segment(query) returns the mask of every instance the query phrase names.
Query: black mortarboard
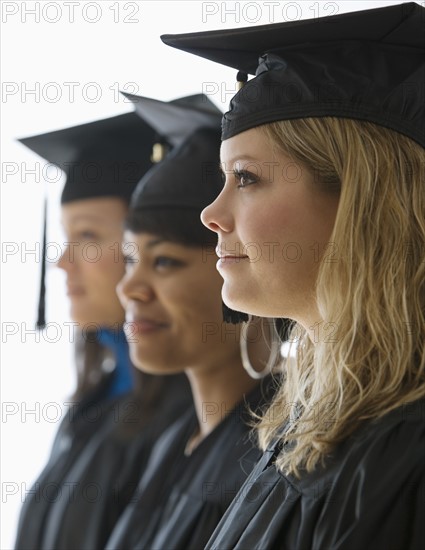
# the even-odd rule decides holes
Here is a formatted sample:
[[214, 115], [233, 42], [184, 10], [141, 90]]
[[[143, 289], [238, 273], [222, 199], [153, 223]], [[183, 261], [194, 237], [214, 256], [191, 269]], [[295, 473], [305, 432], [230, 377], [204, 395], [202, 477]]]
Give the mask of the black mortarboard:
[[169, 45], [232, 67], [239, 70], [238, 80], [245, 81], [248, 74], [256, 74], [255, 78], [247, 82], [231, 101], [230, 109], [223, 117], [222, 139], [226, 139], [251, 128], [274, 121], [299, 118], [331, 116], [369, 121], [402, 133], [425, 147], [424, 111], [425, 107], [425, 57], [424, 7], [413, 2], [315, 19], [228, 30], [161, 36], [162, 40]]
[[150, 126], [142, 121], [135, 113], [131, 112], [114, 117], [18, 140], [50, 163], [60, 167], [66, 173], [66, 180], [61, 199], [62, 204], [76, 200], [108, 196], [115, 196], [129, 200], [138, 181], [152, 165], [150, 161], [154, 132]]
[[[50, 163], [60, 167], [67, 176], [61, 198], [61, 204], [88, 198], [111, 196], [119, 197], [129, 201], [136, 185], [140, 179], [152, 165], [150, 158], [155, 132], [134, 113], [128, 113], [118, 116], [18, 140], [23, 144]], [[41, 328], [45, 326], [45, 251], [43, 254], [37, 327]], [[43, 252], [46, 248], [46, 202], [43, 236]]]
[[[125, 94], [135, 102], [138, 114], [151, 124], [162, 139], [167, 143], [174, 146], [164, 159], [148, 172], [139, 183], [133, 195], [129, 209], [137, 212], [147, 209], [168, 209], [191, 210], [198, 216], [205, 207], [216, 199], [223, 186], [221, 174], [219, 168], [220, 128], [222, 113], [203, 95], [192, 96], [169, 102], [165, 102]], [[237, 322], [247, 317], [224, 306], [223, 311], [225, 320]]]
[[121, 92], [127, 99], [131, 100], [134, 105], [136, 113], [148, 124], [154, 129], [159, 137], [172, 147], [178, 146], [198, 128], [211, 128], [216, 129], [220, 127], [222, 112], [203, 94], [196, 94], [180, 98], [167, 102], [151, 98]]
[[189, 208], [201, 211], [207, 205], [216, 198], [223, 186], [219, 171], [220, 128], [222, 112], [203, 94], [185, 97], [169, 102], [133, 95], [123, 94], [134, 103], [137, 114], [153, 127], [159, 139], [172, 147], [168, 155], [142, 178], [133, 195], [130, 207], [134, 209], [147, 208]]
[[147, 173], [135, 189], [130, 205], [131, 209], [171, 208], [182, 209], [194, 209], [201, 213], [202, 209], [216, 199], [223, 186], [221, 174], [219, 168], [220, 132], [219, 133], [221, 115], [218, 119], [216, 129], [206, 128], [199, 128], [187, 138], [183, 143], [172, 149], [164, 159]]

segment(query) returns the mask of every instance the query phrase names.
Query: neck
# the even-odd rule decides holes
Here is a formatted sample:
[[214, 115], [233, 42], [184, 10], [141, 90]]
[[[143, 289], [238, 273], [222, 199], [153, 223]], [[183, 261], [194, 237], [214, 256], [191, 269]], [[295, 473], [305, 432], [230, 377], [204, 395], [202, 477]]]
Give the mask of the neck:
[[248, 393], [258, 385], [258, 381], [251, 378], [243, 368], [239, 355], [221, 363], [208, 367], [187, 368], [186, 373], [190, 382], [199, 426], [199, 430], [196, 443], [198, 443], [210, 433], [232, 410], [243, 398]]

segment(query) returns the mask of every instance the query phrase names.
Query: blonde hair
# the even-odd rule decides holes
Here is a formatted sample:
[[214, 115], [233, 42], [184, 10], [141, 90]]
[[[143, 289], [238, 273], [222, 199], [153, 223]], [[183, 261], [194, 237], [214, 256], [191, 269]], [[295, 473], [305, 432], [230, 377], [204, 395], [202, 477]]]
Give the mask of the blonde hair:
[[[261, 445], [264, 449], [276, 438], [284, 439], [288, 447], [278, 456], [277, 465], [281, 470], [299, 476], [302, 469], [309, 471], [325, 461], [337, 444], [355, 431], [363, 421], [380, 417], [392, 410], [425, 395], [425, 150], [405, 136], [368, 122], [325, 117], [278, 122], [260, 127], [273, 146], [302, 164], [315, 175], [315, 185], [324, 192], [340, 192], [339, 206], [331, 239], [337, 262], [321, 260], [316, 286], [316, 299], [322, 319], [325, 337], [313, 343], [301, 326], [295, 325], [292, 334], [298, 336], [296, 364], [287, 369], [283, 366], [284, 381], [271, 406], [258, 425]], [[286, 434], [282, 434], [282, 422], [288, 422]]]

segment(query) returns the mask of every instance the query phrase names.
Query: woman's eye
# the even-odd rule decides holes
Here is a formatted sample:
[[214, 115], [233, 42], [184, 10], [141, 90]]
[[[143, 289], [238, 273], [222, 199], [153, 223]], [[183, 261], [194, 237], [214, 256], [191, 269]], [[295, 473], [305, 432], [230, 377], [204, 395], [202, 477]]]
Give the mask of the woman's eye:
[[123, 260], [125, 265], [132, 265], [137, 263], [139, 261], [133, 256], [124, 254], [123, 256]]
[[154, 267], [158, 269], [165, 269], [173, 267], [177, 267], [182, 265], [182, 262], [172, 258], [164, 256], [158, 256], [154, 261]]
[[258, 182], [258, 179], [256, 175], [250, 172], [234, 170], [234, 175], [235, 179], [239, 182], [237, 186], [239, 188], [243, 188], [256, 183]]
[[80, 231], [79, 234], [80, 238], [84, 240], [88, 240], [93, 241], [99, 240], [99, 235], [94, 232], [89, 230], [84, 230], [86, 231]]

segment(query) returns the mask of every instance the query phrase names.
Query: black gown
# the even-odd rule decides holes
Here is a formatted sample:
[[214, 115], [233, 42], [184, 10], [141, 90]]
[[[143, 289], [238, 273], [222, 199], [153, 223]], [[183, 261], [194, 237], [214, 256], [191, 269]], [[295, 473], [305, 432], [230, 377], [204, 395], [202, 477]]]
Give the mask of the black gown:
[[205, 547], [210, 550], [240, 549], [259, 550], [279, 549], [286, 550], [423, 550], [425, 546], [425, 490], [424, 477], [425, 455], [425, 401], [421, 400], [392, 411], [380, 419], [366, 423], [347, 440], [339, 446], [325, 466], [299, 479], [281, 474], [272, 463], [281, 448], [277, 444], [265, 452]]
[[147, 468], [136, 493], [114, 530], [106, 546], [110, 550], [128, 549], [201, 550], [261, 454], [256, 445], [251, 426], [252, 420], [247, 408], [255, 410], [271, 398], [271, 384], [268, 380], [253, 391], [236, 407], [220, 423], [189, 455], [185, 454], [185, 446], [199, 425], [195, 413], [191, 411], [170, 427], [154, 448]]
[[138, 431], [134, 429], [141, 420], [135, 409], [134, 397], [130, 393], [113, 399], [105, 398], [113, 381], [111, 376], [102, 386], [71, 409], [61, 423], [47, 464], [26, 498], [21, 511], [15, 546], [15, 550], [94, 550], [103, 548], [115, 524], [137, 487], [138, 482], [156, 440], [175, 419], [176, 415], [183, 414], [192, 407], [190, 389], [184, 377], [172, 377], [159, 399], [157, 412], [153, 411], [152, 416]]

